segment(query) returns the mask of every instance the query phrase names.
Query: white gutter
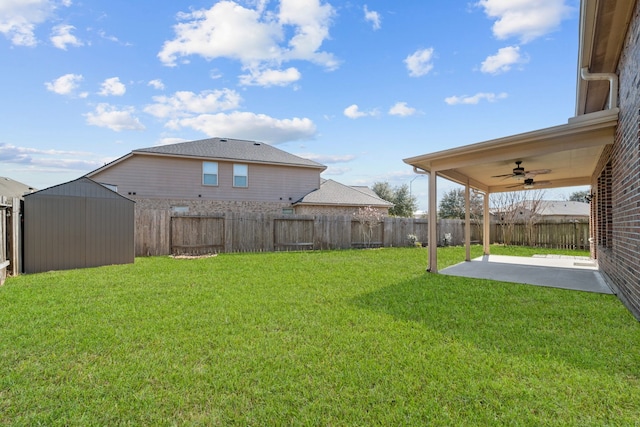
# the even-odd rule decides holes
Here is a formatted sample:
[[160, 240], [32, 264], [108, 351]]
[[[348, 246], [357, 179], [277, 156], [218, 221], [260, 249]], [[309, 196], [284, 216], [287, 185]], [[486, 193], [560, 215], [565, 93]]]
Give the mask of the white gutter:
[[583, 67], [580, 71], [580, 75], [582, 79], [586, 81], [603, 80], [608, 80], [610, 85], [609, 94], [608, 109], [612, 109], [617, 107], [618, 80], [617, 74], [613, 73], [589, 73], [587, 67]]

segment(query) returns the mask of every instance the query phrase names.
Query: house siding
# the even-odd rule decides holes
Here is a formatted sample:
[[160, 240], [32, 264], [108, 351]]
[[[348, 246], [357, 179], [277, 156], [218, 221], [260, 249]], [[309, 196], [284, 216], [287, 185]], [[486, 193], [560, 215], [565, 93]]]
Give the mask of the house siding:
[[[99, 182], [117, 185], [119, 193], [137, 200], [144, 199], [206, 200], [213, 201], [241, 202], [246, 201], [279, 203], [294, 202], [320, 186], [320, 169], [250, 163], [239, 161], [218, 161], [218, 186], [202, 185], [202, 161], [215, 161], [208, 159], [190, 159], [150, 155], [134, 155], [104, 170], [91, 175], [91, 178]], [[244, 188], [233, 187], [233, 163], [248, 164], [248, 187]]]
[[600, 268], [607, 280], [617, 292], [623, 302], [636, 317], [640, 320], [640, 239], [640, 76], [638, 72], [640, 66], [640, 1], [636, 5], [618, 67], [618, 72], [620, 81], [619, 98], [619, 123], [614, 143], [610, 150], [605, 150], [592, 180], [597, 205], [592, 208], [592, 215], [595, 247], [593, 251], [597, 256]]

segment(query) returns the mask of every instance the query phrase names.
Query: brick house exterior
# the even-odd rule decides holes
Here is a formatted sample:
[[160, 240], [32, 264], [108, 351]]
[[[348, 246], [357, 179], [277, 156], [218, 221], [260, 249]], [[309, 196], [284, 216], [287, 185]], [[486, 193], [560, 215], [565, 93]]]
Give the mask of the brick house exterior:
[[615, 69], [602, 71], [616, 73], [619, 77], [619, 120], [614, 142], [603, 151], [592, 177], [592, 191], [593, 197], [591, 209], [592, 255], [597, 259], [601, 272], [623, 302], [636, 317], [640, 320], [640, 72], [640, 2], [629, 2], [635, 4], [628, 18], [630, 22]]

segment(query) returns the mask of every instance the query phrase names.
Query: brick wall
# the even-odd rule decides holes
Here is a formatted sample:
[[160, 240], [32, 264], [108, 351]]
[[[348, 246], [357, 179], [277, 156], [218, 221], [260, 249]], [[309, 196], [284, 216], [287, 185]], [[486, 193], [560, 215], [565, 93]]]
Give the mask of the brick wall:
[[[358, 207], [325, 206], [309, 206], [301, 205], [295, 207], [295, 213], [299, 215], [352, 215], [358, 212]], [[383, 215], [388, 217], [388, 208], [375, 208]]]
[[239, 213], [250, 213], [279, 214], [283, 213], [283, 209], [292, 209], [291, 203], [243, 201], [229, 201], [182, 199], [159, 199], [139, 198], [127, 196], [136, 202], [136, 210], [166, 210], [170, 211], [177, 208], [187, 208], [187, 212], [182, 212], [189, 215], [199, 215], [216, 214], [228, 212]]
[[638, 1], [618, 66], [618, 74], [620, 79], [619, 96], [619, 123], [614, 144], [611, 150], [606, 150], [600, 161], [601, 167], [597, 170], [592, 182], [596, 193], [596, 206], [592, 211], [595, 221], [595, 249], [601, 270], [607, 280], [617, 291], [619, 298], [640, 321], [640, 72], [640, 3]]

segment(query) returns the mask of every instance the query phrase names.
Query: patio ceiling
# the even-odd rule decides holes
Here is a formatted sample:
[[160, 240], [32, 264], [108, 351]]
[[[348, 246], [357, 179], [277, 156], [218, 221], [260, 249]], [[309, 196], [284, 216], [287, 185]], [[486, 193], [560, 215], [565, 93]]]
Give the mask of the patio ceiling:
[[605, 146], [613, 143], [618, 119], [618, 108], [571, 118], [567, 124], [534, 131], [405, 159], [404, 162], [421, 170], [427, 171], [464, 185], [468, 182], [470, 187], [488, 193], [524, 190], [524, 181], [511, 177], [495, 177], [499, 175], [509, 174], [516, 166], [515, 162], [520, 160], [525, 171], [545, 169], [550, 169], [549, 173], [536, 175], [533, 180], [547, 183], [533, 188], [552, 188], [583, 185], [589, 185], [596, 165]]

